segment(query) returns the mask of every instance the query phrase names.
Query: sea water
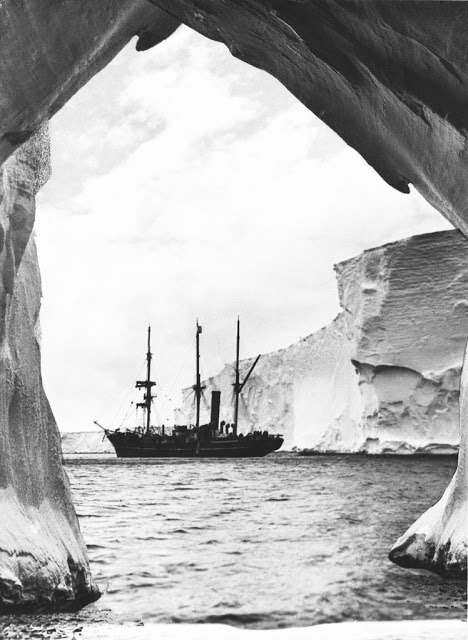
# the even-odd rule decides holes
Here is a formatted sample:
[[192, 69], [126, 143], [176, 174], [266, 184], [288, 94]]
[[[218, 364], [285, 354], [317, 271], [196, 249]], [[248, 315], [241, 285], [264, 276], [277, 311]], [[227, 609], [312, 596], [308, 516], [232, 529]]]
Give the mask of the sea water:
[[67, 459], [67, 469], [83, 535], [87, 542], [92, 570], [104, 595], [95, 606], [109, 610], [118, 621], [224, 623], [250, 628], [275, 628], [352, 620], [385, 620], [464, 617], [465, 585], [427, 572], [398, 568], [386, 558], [390, 547], [409, 525], [441, 496], [456, 468], [455, 458], [344, 456], [305, 457], [279, 453], [260, 459], [217, 459], [138, 460], [104, 457]]

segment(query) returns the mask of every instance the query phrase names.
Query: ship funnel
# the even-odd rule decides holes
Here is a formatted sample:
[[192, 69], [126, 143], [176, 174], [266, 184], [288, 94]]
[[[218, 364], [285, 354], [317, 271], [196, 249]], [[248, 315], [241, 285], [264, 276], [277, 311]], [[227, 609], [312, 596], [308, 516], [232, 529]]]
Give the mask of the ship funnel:
[[210, 424], [212, 429], [219, 429], [220, 402], [221, 392], [219, 391], [213, 390], [211, 394], [211, 411]]

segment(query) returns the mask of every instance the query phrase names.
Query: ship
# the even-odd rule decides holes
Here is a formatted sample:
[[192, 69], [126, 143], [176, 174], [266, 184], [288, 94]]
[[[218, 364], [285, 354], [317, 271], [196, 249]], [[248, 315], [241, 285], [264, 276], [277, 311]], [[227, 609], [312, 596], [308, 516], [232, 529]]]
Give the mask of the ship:
[[95, 420], [95, 424], [104, 430], [105, 435], [114, 447], [117, 457], [121, 458], [206, 457], [229, 458], [262, 457], [279, 449], [284, 441], [282, 435], [256, 430], [245, 434], [238, 433], [239, 401], [241, 394], [259, 359], [260, 355], [254, 361], [243, 381], [241, 381], [239, 364], [240, 348], [240, 322], [238, 318], [237, 323], [235, 378], [233, 385], [234, 399], [233, 422], [229, 424], [219, 423], [221, 399], [221, 391], [213, 390], [211, 394], [210, 423], [200, 425], [200, 415], [201, 401], [205, 387], [202, 383], [200, 371], [200, 335], [203, 329], [196, 320], [196, 374], [195, 383], [192, 388], [196, 399], [195, 424], [186, 425], [174, 425], [173, 427], [155, 426], [151, 424], [152, 404], [155, 398], [154, 389], [156, 382], [151, 379], [151, 365], [153, 355], [151, 351], [151, 327], [147, 328], [146, 379], [136, 381], [136, 388], [144, 391], [143, 400], [137, 403], [137, 408], [143, 409], [143, 424], [131, 430], [106, 429]]

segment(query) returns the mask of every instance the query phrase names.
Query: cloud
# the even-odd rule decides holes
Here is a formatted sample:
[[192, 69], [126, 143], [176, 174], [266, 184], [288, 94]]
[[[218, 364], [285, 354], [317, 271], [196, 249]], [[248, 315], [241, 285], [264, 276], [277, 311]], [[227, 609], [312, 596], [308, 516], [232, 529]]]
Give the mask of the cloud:
[[[177, 397], [177, 388], [191, 383], [194, 323], [197, 316], [204, 325], [203, 346], [205, 373], [212, 373], [233, 358], [235, 318], [239, 312], [243, 318], [243, 355], [280, 348], [328, 323], [338, 310], [332, 264], [370, 247], [413, 234], [450, 226], [416, 194], [404, 196], [388, 187], [372, 169], [274, 79], [230, 57], [224, 46], [207, 40], [184, 28], [153, 51], [138, 55], [130, 47], [55, 117], [52, 128], [54, 177], [38, 199], [38, 234], [44, 286], [43, 328], [44, 342], [44, 378], [61, 428], [87, 429], [94, 417], [104, 416], [110, 421], [123, 388], [144, 356], [146, 323], [153, 323], [157, 373], [166, 386], [165, 396]], [[167, 397], [162, 404], [162, 419], [167, 419]], [[70, 373], [63, 377], [63, 367], [72, 363]]]

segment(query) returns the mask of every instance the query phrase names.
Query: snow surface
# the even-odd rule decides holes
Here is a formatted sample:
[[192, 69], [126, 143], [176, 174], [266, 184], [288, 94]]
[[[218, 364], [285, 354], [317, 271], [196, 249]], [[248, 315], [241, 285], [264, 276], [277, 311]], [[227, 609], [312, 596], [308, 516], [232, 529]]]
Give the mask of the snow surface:
[[[295, 447], [317, 451], [383, 453], [455, 453], [459, 440], [459, 385], [464, 346], [468, 335], [468, 241], [457, 231], [446, 231], [417, 236], [367, 251], [336, 266], [340, 303], [343, 310], [330, 325], [286, 348], [262, 356], [243, 393], [240, 407], [239, 428], [243, 433], [255, 428], [285, 435], [284, 449]], [[222, 390], [221, 420], [233, 421], [232, 396], [234, 366], [228, 363], [220, 373], [206, 380], [205, 403], [202, 407], [202, 421], [209, 421], [209, 401], [211, 389]], [[176, 423], [193, 422], [193, 393], [185, 388], [183, 406], [176, 412]], [[241, 362], [241, 379], [246, 373], [254, 360], [250, 359]]]

